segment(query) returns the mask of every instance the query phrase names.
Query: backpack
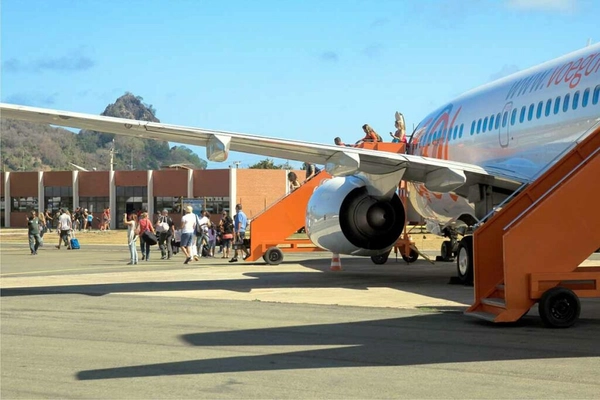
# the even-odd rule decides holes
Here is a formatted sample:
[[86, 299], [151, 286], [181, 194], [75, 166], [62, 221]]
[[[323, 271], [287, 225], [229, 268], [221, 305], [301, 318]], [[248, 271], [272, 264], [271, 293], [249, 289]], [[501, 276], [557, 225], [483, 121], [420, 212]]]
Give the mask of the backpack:
[[196, 214], [196, 220], [195, 235], [198, 236], [202, 236], [203, 232], [203, 227], [201, 226], [200, 225], [198, 216]]

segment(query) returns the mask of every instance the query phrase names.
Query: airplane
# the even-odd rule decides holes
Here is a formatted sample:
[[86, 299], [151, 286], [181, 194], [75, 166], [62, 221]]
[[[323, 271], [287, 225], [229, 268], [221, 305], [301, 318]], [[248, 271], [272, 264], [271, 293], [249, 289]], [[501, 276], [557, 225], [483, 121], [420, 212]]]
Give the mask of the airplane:
[[2, 103], [0, 109], [2, 117], [117, 134], [204, 146], [209, 161], [225, 161], [230, 151], [235, 151], [324, 165], [327, 172], [334, 177], [318, 185], [309, 201], [306, 214], [306, 232], [314, 244], [333, 253], [363, 256], [379, 256], [388, 253], [404, 229], [406, 211], [397, 194], [398, 183], [402, 180], [410, 183], [410, 201], [427, 222], [427, 228], [432, 232], [450, 238], [442, 246], [442, 259], [456, 258], [458, 279], [466, 283], [473, 280], [472, 229], [518, 190], [532, 181], [564, 153], [600, 125], [600, 44], [596, 44], [495, 81], [469, 91], [427, 115], [411, 135], [406, 155], [352, 147], [344, 147], [239, 133], [100, 116]]

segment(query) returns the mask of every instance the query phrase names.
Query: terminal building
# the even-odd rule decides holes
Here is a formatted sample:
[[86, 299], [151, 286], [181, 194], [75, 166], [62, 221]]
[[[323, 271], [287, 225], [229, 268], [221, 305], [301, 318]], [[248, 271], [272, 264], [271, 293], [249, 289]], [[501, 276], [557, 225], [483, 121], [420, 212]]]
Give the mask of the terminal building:
[[[32, 210], [42, 212], [49, 209], [53, 214], [61, 208], [72, 210], [82, 206], [94, 215], [93, 230], [98, 228], [97, 222], [106, 208], [110, 208], [112, 229], [124, 228], [122, 214], [142, 210], [153, 214], [164, 209], [169, 210], [174, 222], [178, 224], [182, 214], [183, 205], [193, 205], [196, 211], [203, 209], [209, 211], [216, 222], [222, 211], [234, 210], [237, 203], [241, 203], [246, 214], [251, 218], [264, 210], [290, 191], [286, 170], [264, 169], [243, 169], [232, 168], [207, 170], [173, 169], [138, 171], [48, 171], [26, 172], [3, 172], [0, 183], [1, 227], [27, 227], [26, 214]], [[300, 179], [304, 177], [305, 171], [294, 170]]]

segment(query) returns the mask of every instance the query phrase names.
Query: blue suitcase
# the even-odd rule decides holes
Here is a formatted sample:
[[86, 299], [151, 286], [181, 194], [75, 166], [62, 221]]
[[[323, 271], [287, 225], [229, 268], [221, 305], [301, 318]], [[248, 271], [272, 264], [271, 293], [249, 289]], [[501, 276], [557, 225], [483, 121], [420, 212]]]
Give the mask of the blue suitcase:
[[77, 238], [71, 238], [70, 241], [70, 245], [71, 249], [80, 249], [80, 246], [79, 242]]

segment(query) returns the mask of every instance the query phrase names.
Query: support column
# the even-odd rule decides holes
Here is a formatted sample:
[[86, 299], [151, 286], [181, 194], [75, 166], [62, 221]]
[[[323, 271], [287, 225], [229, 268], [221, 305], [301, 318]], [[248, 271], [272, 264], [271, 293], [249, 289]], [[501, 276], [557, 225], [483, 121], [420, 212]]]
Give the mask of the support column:
[[110, 227], [112, 229], [116, 229], [116, 196], [115, 175], [115, 171], [109, 171], [109, 204], [111, 220]]
[[235, 206], [237, 203], [237, 168], [230, 168], [229, 177], [229, 195], [230, 199], [229, 204], [229, 216], [233, 217], [235, 210]]
[[38, 215], [44, 212], [45, 199], [44, 182], [43, 177], [44, 179], [44, 171], [38, 171]]
[[147, 174], [147, 199], [148, 205], [147, 210], [148, 214], [148, 218], [152, 221], [154, 220], [154, 204], [153, 181], [153, 171], [148, 169]]
[[290, 185], [287, 177], [290, 171], [291, 170], [285, 170], [284, 178], [285, 190], [286, 195], [288, 195], [290, 192]]
[[188, 172], [187, 191], [187, 198], [193, 198], [194, 189], [193, 182], [193, 176], [194, 170], [190, 169], [188, 169], [187, 172]]
[[79, 176], [78, 178], [79, 171], [75, 169], [72, 173], [72, 180], [73, 206], [73, 210], [74, 210], [79, 207]]
[[12, 205], [10, 189], [10, 176], [11, 172], [5, 172], [4, 175], [4, 207], [5, 211], [4, 213], [5, 217], [4, 226], [6, 227], [10, 227], [10, 218], [12, 210]]

